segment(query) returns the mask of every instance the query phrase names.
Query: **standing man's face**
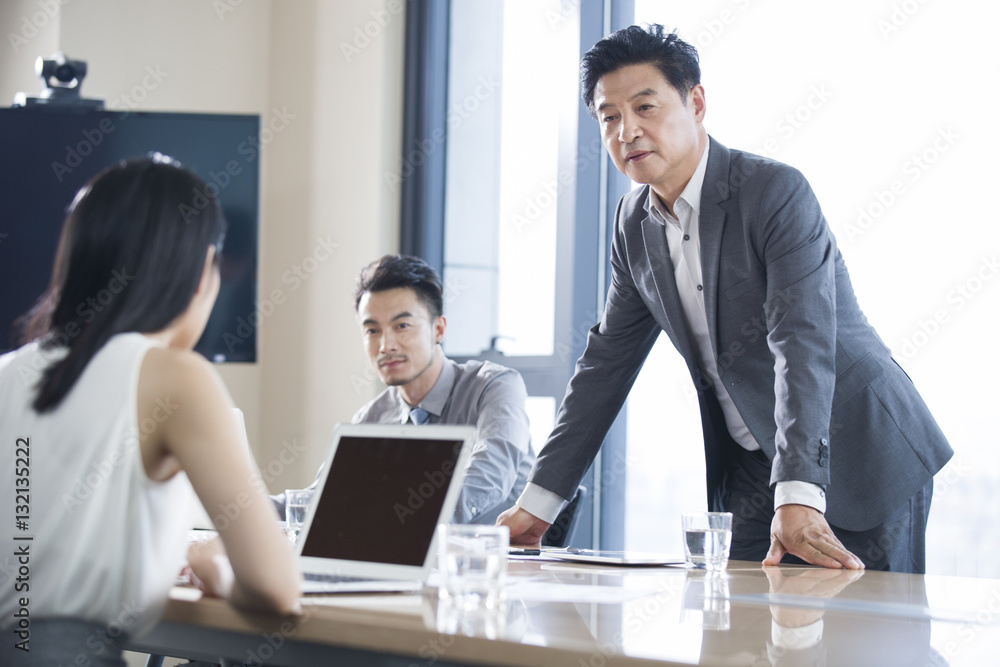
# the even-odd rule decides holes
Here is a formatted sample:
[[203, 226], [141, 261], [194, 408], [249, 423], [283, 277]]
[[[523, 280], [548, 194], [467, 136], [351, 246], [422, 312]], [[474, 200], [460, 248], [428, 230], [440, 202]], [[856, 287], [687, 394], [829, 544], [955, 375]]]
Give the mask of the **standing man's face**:
[[617, 168], [635, 182], [649, 184], [665, 203], [671, 207], [696, 169], [707, 138], [702, 123], [705, 111], [704, 89], [699, 83], [687, 93], [686, 102], [653, 64], [627, 65], [598, 79], [594, 94], [594, 105], [601, 130], [603, 143]]
[[439, 343], [443, 338], [446, 319], [442, 316], [433, 320], [428, 310], [412, 288], [402, 287], [362, 295], [358, 305], [357, 318], [362, 331], [363, 343], [372, 366], [386, 385], [397, 386], [426, 383], [428, 391], [438, 377], [426, 378], [426, 373], [434, 364]]

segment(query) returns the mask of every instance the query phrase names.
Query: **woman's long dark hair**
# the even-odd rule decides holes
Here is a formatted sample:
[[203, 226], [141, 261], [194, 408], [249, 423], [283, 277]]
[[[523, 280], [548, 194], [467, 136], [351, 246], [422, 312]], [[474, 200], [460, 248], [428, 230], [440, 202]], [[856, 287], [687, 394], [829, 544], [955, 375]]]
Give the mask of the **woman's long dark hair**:
[[218, 263], [227, 224], [217, 201], [202, 180], [176, 162], [159, 154], [148, 158], [122, 162], [101, 172], [80, 190], [70, 208], [60, 238], [50, 285], [31, 311], [24, 316], [26, 340], [41, 338], [44, 350], [68, 349], [66, 355], [48, 366], [39, 383], [33, 406], [39, 414], [56, 408], [73, 387], [92, 358], [113, 335], [125, 332], [155, 332], [164, 328], [187, 309], [199, 284], [209, 246], [215, 246]]

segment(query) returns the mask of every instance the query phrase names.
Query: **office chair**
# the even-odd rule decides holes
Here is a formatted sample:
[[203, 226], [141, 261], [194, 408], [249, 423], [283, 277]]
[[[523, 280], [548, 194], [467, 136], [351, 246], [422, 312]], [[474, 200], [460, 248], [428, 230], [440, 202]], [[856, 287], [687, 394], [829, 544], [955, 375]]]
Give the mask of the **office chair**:
[[577, 510], [587, 492], [587, 487], [581, 485], [567, 505], [563, 508], [541, 540], [542, 546], [560, 548], [567, 546], [572, 538], [577, 521]]

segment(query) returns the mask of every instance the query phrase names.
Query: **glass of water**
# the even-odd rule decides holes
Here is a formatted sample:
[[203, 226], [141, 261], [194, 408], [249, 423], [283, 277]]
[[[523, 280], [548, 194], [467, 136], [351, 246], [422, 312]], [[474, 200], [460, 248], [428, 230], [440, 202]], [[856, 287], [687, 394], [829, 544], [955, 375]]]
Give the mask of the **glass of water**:
[[305, 519], [311, 503], [313, 493], [313, 489], [290, 489], [285, 491], [286, 525], [286, 532], [291, 542], [295, 542], [299, 535], [305, 522]]
[[689, 567], [710, 570], [725, 570], [729, 556], [732, 534], [732, 514], [727, 512], [702, 512], [682, 514], [682, 524], [686, 562]]
[[440, 596], [461, 608], [496, 608], [503, 604], [507, 569], [507, 555], [509, 543], [509, 529], [505, 526], [441, 524], [439, 528], [439, 566], [441, 578]]

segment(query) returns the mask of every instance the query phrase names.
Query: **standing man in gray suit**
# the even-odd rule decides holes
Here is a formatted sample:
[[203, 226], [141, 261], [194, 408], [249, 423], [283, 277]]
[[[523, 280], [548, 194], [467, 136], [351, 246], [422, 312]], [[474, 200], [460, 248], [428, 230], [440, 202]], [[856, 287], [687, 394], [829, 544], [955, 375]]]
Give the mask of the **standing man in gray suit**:
[[603, 318], [592, 330], [560, 410], [555, 429], [540, 454], [524, 493], [497, 521], [510, 527], [513, 544], [536, 544], [587, 471], [661, 329], [684, 357], [698, 392], [705, 444], [708, 507], [734, 513], [733, 557], [774, 565], [786, 558], [824, 566], [924, 572], [925, 532], [934, 475], [951, 458], [952, 450], [913, 385], [864, 316], [856, 300], [845, 264], [806, 178], [789, 166], [720, 145], [704, 128], [706, 101], [696, 49], [656, 24], [646, 29], [634, 25], [602, 39], [583, 57], [581, 78], [584, 100], [600, 125], [603, 142], [618, 170], [644, 186], [624, 195], [617, 209], [611, 254], [612, 278]]

